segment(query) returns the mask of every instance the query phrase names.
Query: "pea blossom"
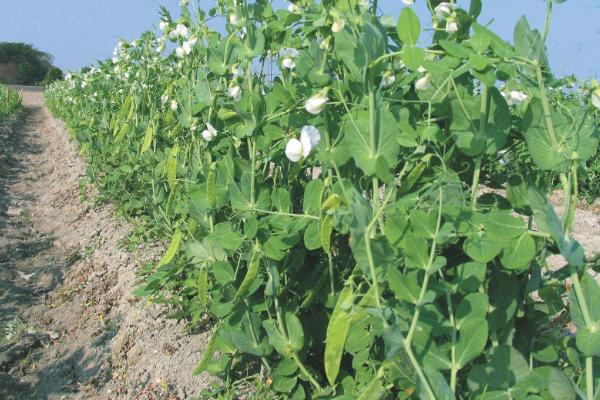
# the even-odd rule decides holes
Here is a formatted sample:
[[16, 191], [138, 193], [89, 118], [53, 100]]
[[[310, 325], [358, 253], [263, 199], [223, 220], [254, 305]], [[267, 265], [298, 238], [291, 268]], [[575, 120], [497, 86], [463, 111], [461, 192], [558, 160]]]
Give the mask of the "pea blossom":
[[334, 33], [340, 32], [345, 26], [345, 21], [342, 19], [338, 19], [333, 23], [331, 27], [331, 31]]
[[454, 11], [457, 7], [456, 5], [448, 2], [442, 2], [436, 6], [434, 10], [434, 12], [435, 16], [439, 19], [444, 19], [449, 17]]
[[286, 145], [285, 154], [288, 159], [293, 162], [299, 161], [302, 157], [307, 158], [312, 149], [320, 143], [321, 136], [319, 130], [315, 127], [310, 125], [306, 125], [301, 128], [300, 140], [294, 138], [290, 139]]
[[159, 27], [161, 31], [165, 31], [166, 29], [169, 25], [169, 23], [167, 21], [161, 20], [159, 24]]
[[290, 13], [296, 14], [300, 13], [300, 8], [296, 5], [292, 3], [290, 3], [287, 8]]
[[280, 53], [280, 56], [284, 57], [282, 61], [282, 67], [285, 68], [292, 70], [294, 69], [296, 65], [294, 59], [299, 56], [299, 52], [297, 49], [291, 48], [282, 48], [279, 53]]
[[445, 29], [448, 34], [452, 34], [457, 32], [458, 30], [458, 24], [456, 20], [454, 19], [448, 19], [446, 23], [446, 27]]
[[507, 93], [503, 93], [503, 95], [509, 106], [513, 105], [517, 106], [521, 105], [524, 101], [528, 99], [528, 96], [523, 92], [515, 90], [514, 90]]
[[407, 5], [414, 5], [414, 0], [402, 0], [403, 3]]
[[598, 109], [600, 110], [600, 88], [596, 88], [592, 93], [591, 97], [591, 101], [593, 105], [594, 106]]
[[178, 105], [176, 100], [172, 100], [170, 106], [171, 110], [176, 111], [178, 107]]
[[217, 131], [211, 124], [207, 122], [206, 125], [206, 129], [202, 131], [202, 136], [206, 141], [210, 141], [214, 139], [217, 135]]
[[384, 73], [381, 83], [382, 88], [387, 88], [393, 85], [395, 81], [395, 76], [393, 71], [391, 70], [386, 70]]
[[325, 107], [328, 101], [328, 97], [322, 94], [318, 93], [310, 98], [305, 102], [305, 107], [306, 111], [314, 115], [319, 114]]
[[230, 23], [237, 26], [242, 20], [242, 19], [237, 13], [233, 12], [231, 14], [230, 12], [229, 19]]
[[236, 102], [240, 101], [242, 98], [242, 90], [240, 86], [239, 85], [235, 85], [228, 88], [228, 93], [234, 100]]
[[431, 85], [431, 78], [432, 78], [431, 74], [427, 73], [427, 74], [420, 78], [415, 82], [415, 89], [420, 91], [425, 90], [427, 90]]

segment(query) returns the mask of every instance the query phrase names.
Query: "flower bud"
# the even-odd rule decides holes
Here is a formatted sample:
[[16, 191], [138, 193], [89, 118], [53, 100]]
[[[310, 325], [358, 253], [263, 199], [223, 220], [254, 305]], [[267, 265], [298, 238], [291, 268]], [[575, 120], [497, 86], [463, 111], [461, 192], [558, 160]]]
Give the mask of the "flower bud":
[[234, 100], [236, 102], [240, 101], [242, 98], [242, 90], [240, 86], [238, 85], [233, 86], [228, 88], [228, 93]]
[[393, 85], [395, 81], [395, 76], [393, 71], [391, 70], [386, 70], [384, 73], [381, 83], [382, 88], [387, 88]]
[[430, 87], [431, 83], [431, 74], [426, 74], [415, 82], [415, 89], [420, 91], [425, 90], [426, 90]]
[[439, 19], [444, 19], [450, 16], [457, 7], [456, 5], [448, 2], [442, 2], [436, 6], [434, 10], [434, 12], [435, 16]]
[[333, 23], [331, 27], [331, 31], [334, 33], [340, 32], [344, 28], [345, 24], [345, 21], [342, 19], [338, 19]]
[[217, 131], [211, 124], [207, 122], [206, 125], [206, 129], [202, 132], [202, 136], [206, 141], [210, 141], [214, 139], [217, 135]]
[[321, 137], [319, 130], [315, 126], [309, 125], [304, 125], [301, 130], [300, 141], [302, 145], [302, 151], [305, 158], [310, 154], [311, 150], [315, 147], [320, 143]]
[[306, 111], [314, 115], [319, 114], [325, 107], [328, 101], [328, 97], [319, 93], [315, 95], [308, 99], [305, 103], [305, 107]]
[[406, 5], [414, 5], [414, 0], [402, 0], [402, 2]]
[[159, 24], [159, 27], [161, 31], [165, 31], [168, 28], [169, 24], [167, 21], [161, 20]]
[[600, 88], [596, 88], [592, 93], [591, 97], [591, 101], [594, 107], [595, 107], [600, 110]]
[[170, 106], [171, 110], [176, 111], [178, 107], [178, 105], [176, 100], [172, 100]]
[[458, 25], [457, 21], [452, 19], [452, 20], [449, 19], [446, 24], [446, 28], [445, 29], [448, 34], [452, 34], [457, 32], [458, 30]]

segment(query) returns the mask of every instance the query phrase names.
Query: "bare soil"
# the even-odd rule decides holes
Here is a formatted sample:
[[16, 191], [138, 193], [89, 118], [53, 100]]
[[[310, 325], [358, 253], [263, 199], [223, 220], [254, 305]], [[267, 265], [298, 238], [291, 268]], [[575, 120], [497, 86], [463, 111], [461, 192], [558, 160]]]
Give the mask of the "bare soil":
[[87, 190], [88, 201], [81, 202], [79, 180], [84, 177], [85, 164], [60, 121], [53, 118], [43, 104], [43, 92], [24, 89], [22, 110], [0, 125], [0, 399], [186, 399], [197, 395], [210, 381], [207, 376], [192, 376], [192, 370], [201, 356], [210, 332], [189, 334], [184, 322], [169, 318], [170, 311], [161, 306], [150, 304], [131, 295], [136, 283], [136, 272], [141, 266], [159, 259], [165, 249], [163, 243], [148, 244], [130, 253], [122, 245], [133, 227], [117, 215], [111, 205], [94, 205], [94, 189]]

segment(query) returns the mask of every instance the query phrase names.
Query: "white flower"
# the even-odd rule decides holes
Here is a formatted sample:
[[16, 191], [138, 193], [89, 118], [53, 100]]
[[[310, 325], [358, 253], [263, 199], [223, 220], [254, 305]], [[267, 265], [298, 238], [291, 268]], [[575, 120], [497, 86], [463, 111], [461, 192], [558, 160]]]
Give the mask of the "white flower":
[[418, 90], [426, 90], [430, 87], [431, 83], [431, 74], [427, 74], [422, 77], [416, 81], [415, 85], [415, 89]]
[[185, 56], [185, 50], [181, 47], [179, 47], [175, 50], [177, 57], [181, 58]]
[[113, 64], [117, 64], [119, 60], [118, 57], [117, 58], [116, 56], [112, 58], [112, 60]]
[[300, 140], [294, 138], [290, 139], [286, 145], [285, 154], [288, 159], [293, 162], [297, 162], [303, 157], [307, 158], [313, 148], [315, 148], [320, 142], [321, 136], [319, 130], [315, 127], [310, 125], [306, 125], [301, 128]]
[[423, 66], [419, 66], [417, 69], [417, 72], [421, 73], [425, 73], [426, 71], [426, 70]]
[[237, 26], [242, 20], [242, 19], [237, 13], [233, 12], [231, 12], [229, 16], [229, 22], [232, 24]]
[[194, 46], [196, 43], [198, 39], [196, 38], [198, 37], [193, 36], [191, 37], [187, 40], [187, 42], [190, 46]]
[[182, 44], [182, 47], [186, 55], [188, 55], [192, 52], [192, 48], [188, 40]]
[[202, 136], [206, 141], [210, 141], [214, 139], [217, 135], [217, 131], [211, 124], [207, 122], [206, 125], [206, 129], [202, 132]]
[[299, 7], [296, 5], [292, 3], [290, 3], [287, 8], [290, 13], [298, 14], [300, 11]]
[[319, 114], [325, 107], [329, 99], [325, 96], [321, 94], [317, 94], [309, 98], [305, 103], [305, 107], [306, 111], [314, 115]]
[[295, 162], [299, 161], [303, 154], [302, 143], [298, 139], [292, 138], [287, 142], [285, 150], [285, 155], [290, 161]]
[[340, 32], [344, 28], [345, 24], [345, 21], [342, 19], [338, 19], [333, 23], [331, 27], [331, 31], [334, 33]]
[[82, 90], [83, 89], [87, 86], [87, 82], [85, 81], [83, 81], [80, 86], [81, 86]]
[[186, 7], [188, 5], [189, 1], [190, 0], [180, 0], [180, 5], [184, 7]]
[[279, 52], [280, 56], [282, 57], [286, 57], [295, 58], [299, 56], [299, 52], [298, 50], [294, 48], [290, 48], [284, 47]]
[[185, 25], [181, 24], [178, 24], [176, 28], [177, 35], [183, 38], [187, 38], [189, 33], [188, 30], [188, 29]]
[[168, 37], [172, 40], [176, 39], [178, 37], [178, 33], [177, 30], [174, 29], [169, 32]]
[[309, 125], [304, 125], [301, 130], [300, 141], [302, 145], [302, 151], [305, 158], [310, 154], [310, 151], [320, 143], [321, 137], [319, 130], [315, 126]]
[[402, 0], [403, 3], [407, 5], [414, 5], [414, 0]]
[[165, 31], [166, 29], [169, 25], [169, 23], [167, 21], [161, 20], [159, 24], [159, 27], [161, 31]]
[[509, 106], [515, 105], [516, 106], [521, 105], [524, 101], [528, 99], [528, 96], [523, 92], [514, 90], [507, 93], [503, 93], [503, 96], [507, 102]]
[[454, 20], [448, 20], [446, 24], [446, 28], [445, 29], [448, 34], [452, 34], [458, 31], [458, 23]]
[[169, 99], [168, 95], [164, 94], [165, 95], [161, 96], [161, 104], [163, 105], [167, 103]]
[[395, 76], [393, 72], [394, 71], [387, 70], [389, 71], [385, 71], [385, 72], [382, 79], [381, 85], [383, 88], [387, 88], [393, 85], [395, 81]]
[[289, 57], [287, 57], [283, 59], [282, 63], [282, 67], [285, 68], [292, 70], [294, 69], [296, 65], [293, 59]]
[[448, 2], [443, 2], [441, 3], [435, 7], [434, 12], [437, 18], [440, 19], [444, 19], [450, 16], [457, 7], [456, 5]]
[[591, 101], [594, 106], [598, 109], [600, 110], [600, 88], [596, 88], [592, 93], [591, 97]]
[[228, 90], [228, 94], [237, 102], [241, 100], [242, 98], [242, 90], [240, 86], [238, 85], [234, 85], [236, 86], [229, 87]]
[[171, 110], [176, 111], [178, 107], [178, 105], [176, 101], [177, 100], [172, 100], [170, 106]]

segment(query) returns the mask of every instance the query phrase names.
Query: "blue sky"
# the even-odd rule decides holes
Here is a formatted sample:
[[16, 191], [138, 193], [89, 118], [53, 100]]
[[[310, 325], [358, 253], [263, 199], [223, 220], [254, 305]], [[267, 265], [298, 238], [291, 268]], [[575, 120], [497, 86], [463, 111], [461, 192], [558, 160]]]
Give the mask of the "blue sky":
[[[0, 41], [21, 41], [29, 43], [53, 55], [58, 66], [64, 69], [76, 70], [97, 60], [109, 57], [118, 39], [132, 40], [158, 22], [158, 8], [161, 3], [174, 13], [178, 8], [176, 0], [0, 0], [1, 17]], [[560, 76], [573, 73], [581, 78], [600, 77], [600, 0], [568, 0], [564, 3], [555, 5], [550, 36], [547, 43], [554, 73]], [[479, 21], [484, 24], [491, 23], [492, 28], [504, 38], [510, 39], [517, 20], [524, 13], [532, 26], [543, 30], [546, 6], [545, 0], [484, 0], [484, 10]], [[379, 0], [380, 7], [385, 14], [397, 16], [403, 5], [400, 0]], [[425, 17], [425, 0], [416, 0], [415, 9], [419, 15]], [[468, 8], [469, 0], [458, 0], [459, 5]], [[213, 4], [212, 0], [201, 0], [200, 5]], [[286, 5], [282, 0], [276, 0], [277, 4]]]

